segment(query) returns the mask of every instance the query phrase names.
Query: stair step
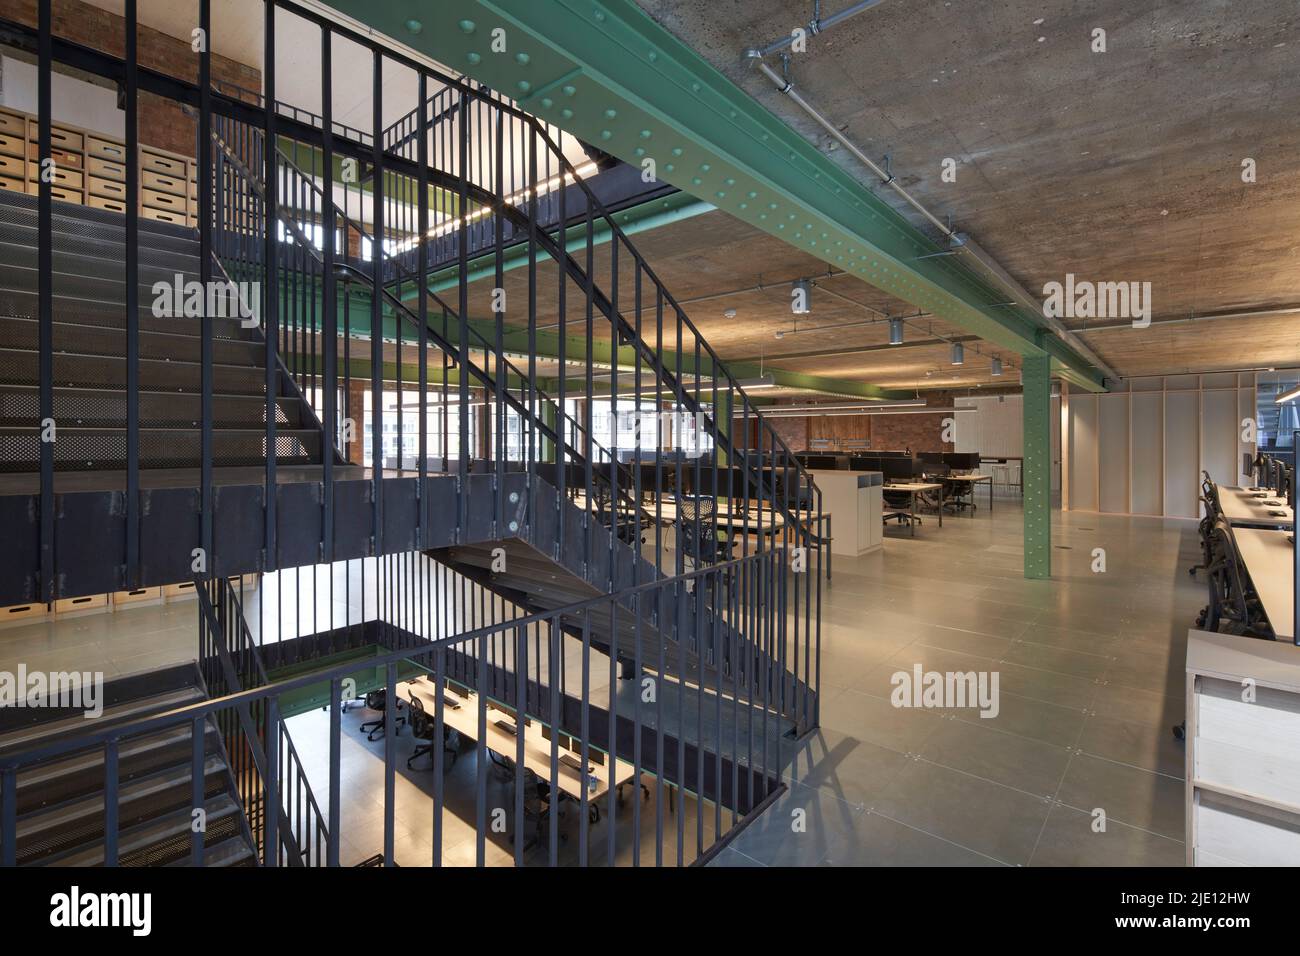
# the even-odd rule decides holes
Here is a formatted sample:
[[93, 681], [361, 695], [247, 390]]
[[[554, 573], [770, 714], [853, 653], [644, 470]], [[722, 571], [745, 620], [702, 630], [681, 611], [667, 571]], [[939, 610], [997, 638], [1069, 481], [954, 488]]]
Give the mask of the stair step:
[[[56, 286], [62, 276], [102, 281], [122, 285], [126, 277], [124, 240], [104, 241], [74, 239], [55, 233], [52, 251], [52, 269]], [[143, 300], [153, 302], [153, 284], [161, 281], [171, 285], [179, 272], [185, 281], [198, 279], [199, 263], [197, 245], [192, 253], [145, 248], [140, 249], [139, 283]], [[34, 278], [38, 265], [38, 233], [34, 228], [17, 231], [0, 225], [0, 261], [4, 267], [0, 272], [4, 279], [4, 288], [35, 289], [32, 283], [9, 283], [8, 279], [30, 273]]]
[[[52, 809], [19, 818], [17, 825], [17, 857], [20, 864], [35, 862], [103, 838], [104, 794], [100, 792]], [[155, 818], [162, 814], [189, 806], [192, 776], [190, 764], [186, 762], [123, 784], [118, 790], [119, 827], [126, 828]], [[225, 790], [227, 781], [225, 761], [219, 756], [208, 756], [204, 764], [205, 794], [211, 797]]]
[[[127, 394], [124, 388], [83, 388], [55, 387], [53, 418], [63, 426], [122, 427], [126, 419]], [[140, 422], [143, 427], [198, 427], [201, 420], [202, 397], [198, 392], [142, 391], [138, 395]], [[214, 428], [263, 427], [267, 405], [262, 395], [230, 395], [216, 394], [212, 396]], [[0, 426], [28, 426], [39, 417], [39, 388], [34, 385], [0, 385]], [[302, 406], [297, 399], [282, 397], [276, 400], [278, 410], [276, 418], [278, 428], [298, 428], [303, 426]]]
[[[205, 699], [201, 690], [191, 686], [128, 701], [121, 704], [105, 707], [101, 715], [92, 722], [80, 715], [47, 720], [39, 720], [0, 734], [0, 753], [39, 743], [45, 744], [54, 742], [66, 736], [74, 737], [91, 729], [96, 731], [155, 713], [176, 709]], [[44, 712], [33, 710], [32, 714], [38, 717]]]
[[[53, 200], [52, 230], [57, 243], [70, 244], [78, 241], [123, 243], [125, 236], [125, 218], [119, 213]], [[140, 247], [182, 254], [198, 255], [198, 232], [193, 228], [140, 218], [138, 222], [138, 238]], [[6, 191], [0, 192], [0, 233], [20, 243], [26, 238], [21, 230], [37, 230], [39, 196]], [[29, 245], [36, 246], [34, 239]]]
[[[127, 463], [127, 432], [125, 428], [59, 427], [53, 444], [55, 470], [93, 470], [125, 467]], [[197, 467], [202, 459], [201, 428], [140, 428], [139, 433], [139, 466], [143, 469]], [[224, 467], [261, 465], [266, 461], [264, 428], [225, 428], [212, 431], [212, 457], [214, 465]], [[0, 427], [0, 472], [31, 472], [40, 461], [41, 429], [32, 427]], [[320, 463], [321, 435], [317, 429], [280, 429], [276, 435], [276, 460], [285, 465]]]
[[[17, 809], [19, 814], [33, 813], [40, 809], [71, 801], [102, 790], [104, 783], [104, 752], [101, 745], [69, 756], [20, 771], [17, 776]], [[120, 780], [133, 779], [189, 759], [192, 753], [191, 728], [187, 725], [120, 741], [118, 749], [119, 775]], [[215, 726], [209, 722], [205, 724], [205, 753], [216, 753], [220, 749]]]
[[[189, 865], [190, 859], [192, 808], [187, 806], [119, 832], [118, 843], [118, 866]], [[223, 792], [205, 802], [206, 826], [204, 835], [205, 865], [230, 865], [218, 862], [214, 854], [227, 843], [238, 842], [252, 855], [240, 825], [239, 817], [242, 812], [238, 804], [228, 792]], [[101, 866], [104, 862], [104, 847], [102, 838], [84, 847], [41, 862], [45, 865], [67, 867]], [[223, 855], [232, 855], [232, 850], [221, 850]]]
[[[52, 345], [54, 352], [115, 357], [125, 353], [124, 331], [99, 326], [56, 321], [52, 326]], [[202, 340], [197, 322], [185, 322], [191, 330], [166, 332], [147, 330], [140, 332], [138, 354], [141, 360], [178, 361], [197, 363], [201, 360]], [[237, 366], [261, 367], [265, 357], [265, 345], [256, 340], [219, 338], [214, 335], [212, 346], [214, 363]], [[0, 316], [0, 337], [10, 349], [31, 351], [35, 355], [39, 349], [40, 324], [36, 318]]]
[[[257, 854], [242, 834], [236, 837], [231, 837], [213, 846], [205, 846], [204, 866], [212, 868], [227, 868], [241, 866], [256, 866], [258, 859]], [[183, 856], [165, 865], [178, 867], [191, 865], [189, 856]]]
[[[94, 386], [125, 387], [127, 362], [120, 356], [88, 355], [65, 352], [53, 354], [54, 384], [77, 387]], [[139, 362], [140, 388], [153, 391], [199, 392], [201, 378], [200, 363], [142, 358]], [[225, 394], [264, 395], [265, 371], [260, 367], [213, 363], [214, 392]], [[0, 348], [0, 381], [10, 384], [39, 384], [39, 355], [34, 351]]]

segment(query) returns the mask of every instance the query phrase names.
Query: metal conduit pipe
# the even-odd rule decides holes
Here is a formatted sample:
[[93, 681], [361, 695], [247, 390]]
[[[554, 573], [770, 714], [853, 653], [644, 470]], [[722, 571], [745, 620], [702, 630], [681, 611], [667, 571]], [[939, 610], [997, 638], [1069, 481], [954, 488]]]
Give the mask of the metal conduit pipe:
[[1013, 296], [1017, 303], [1042, 316], [1048, 328], [1097, 367], [1105, 377], [1118, 380], [1120, 376], [1085, 344], [1054, 317], [1043, 315], [1041, 305], [985, 251], [969, 235], [961, 234], [939, 219], [900, 185], [895, 176], [883, 169], [862, 151], [824, 116], [795, 90], [792, 83], [765, 63], [759, 50], [751, 49], [747, 55], [780, 92], [790, 99], [833, 138], [879, 178], [882, 184], [890, 187], [933, 226], [959, 251], [964, 251]]
[[[863, 0], [824, 19], [820, 19], [820, 2], [815, 4], [813, 17], [806, 26], [807, 35], [814, 36], [878, 4], [882, 0]], [[771, 42], [764, 47], [746, 51], [749, 57], [770, 55], [792, 45], [794, 38], [793, 33]]]

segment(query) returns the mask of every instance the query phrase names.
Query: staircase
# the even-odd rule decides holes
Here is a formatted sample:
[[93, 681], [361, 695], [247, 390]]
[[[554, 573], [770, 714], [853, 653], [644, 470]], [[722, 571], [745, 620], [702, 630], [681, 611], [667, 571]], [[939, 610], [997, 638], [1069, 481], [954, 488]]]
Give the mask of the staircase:
[[[120, 214], [54, 201], [53, 232], [53, 363], [55, 439], [52, 443], [56, 470], [111, 471], [127, 467], [126, 289], [123, 279], [125, 228]], [[199, 280], [198, 237], [193, 229], [143, 219], [139, 220], [139, 466], [143, 469], [194, 469], [201, 460], [201, 326], [198, 318], [155, 314], [156, 282], [171, 290], [179, 275], [181, 283]], [[39, 407], [39, 327], [37, 197], [0, 189], [0, 472], [31, 472], [39, 469], [41, 438]], [[213, 464], [219, 467], [262, 465], [265, 461], [266, 378], [264, 341], [258, 328], [244, 328], [238, 318], [213, 318]], [[277, 461], [305, 466], [321, 462], [321, 428], [283, 369], [276, 369]]]
[[[816, 488], [541, 124], [490, 91], [448, 87], [389, 132], [390, 148], [323, 134], [325, 120], [282, 109], [271, 146], [247, 97], [210, 115], [213, 278], [263, 284], [262, 325], [211, 319], [212, 391], [203, 389], [204, 337], [200, 319], [156, 315], [154, 288], [199, 278], [199, 237], [187, 229], [140, 219], [138, 345], [139, 449], [129, 448], [124, 223], [113, 213], [54, 203], [53, 387], [56, 471], [111, 473], [134, 465], [172, 495], [141, 496], [141, 552], [170, 537], [187, 561], [199, 513], [213, 519], [213, 566], [198, 583], [199, 667], [186, 683], [120, 691], [109, 720], [125, 723], [162, 710], [202, 702], [207, 862], [323, 866], [336, 842], [282, 719], [309, 706], [338, 707], [341, 683], [366, 668], [376, 689], [411, 667], [446, 677], [552, 727], [551, 748], [563, 732], [656, 775], [668, 785], [743, 817], [779, 786], [779, 740], [816, 727], [817, 679], [810, 667], [820, 591], [790, 571], [785, 549], [809, 546], [821, 512]], [[411, 613], [428, 578], [385, 578], [358, 629], [330, 630], [285, 641], [252, 631], [228, 575], [302, 568], [360, 558], [435, 563], [451, 575], [449, 630], [431, 634]], [[0, 192], [0, 469], [33, 478], [41, 463], [37, 197]], [[17, 767], [16, 863], [95, 863], [113, 855], [103, 836], [103, 746], [28, 763], [3, 759], [37, 740], [29, 727], [0, 740], [0, 774]], [[192, 724], [170, 723], [119, 742], [118, 863], [185, 863], [190, 855]], [[509, 247], [557, 279], [558, 354], [539, 359], [536, 297], [491, 320], [474, 319], [469, 288]], [[683, 439], [669, 453], [659, 441], [625, 461], [616, 442], [596, 437], [592, 405], [626, 398], [696, 419], [713, 448], [686, 466]], [[347, 466], [340, 424], [392, 394], [396, 377], [398, 431], [404, 414], [415, 415], [430, 446], [416, 464], [375, 462], [369, 473]], [[641, 493], [685, 485], [688, 470], [698, 490], [747, 514], [734, 559], [687, 559], [678, 535], [715, 533], [698, 518], [664, 523]], [[206, 502], [193, 493], [209, 467], [254, 474]], [[610, 669], [607, 710], [582, 690], [593, 662]], [[360, 164], [354, 183], [321, 175], [331, 157]], [[651, 673], [663, 688], [657, 704], [642, 714], [640, 680]], [[41, 730], [39, 744], [77, 735], [79, 717]], [[528, 151], [530, 170], [501, 161], [506, 141]], [[85, 545], [61, 531], [42, 562]], [[608, 273], [594, 259], [596, 224], [608, 233]], [[562, 656], [580, 650], [582, 681], [566, 681]], [[439, 295], [433, 277], [456, 274], [459, 295]], [[526, 656], [526, 640], [551, 640], [548, 660]], [[78, 514], [64, 475], [57, 515]], [[27, 515], [45, 486], [0, 516]], [[179, 519], [160, 528], [145, 523], [170, 505]], [[271, 463], [299, 469], [294, 485], [276, 479]], [[116, 530], [124, 510], [116, 499], [102, 505]], [[418, 128], [435, 120], [444, 126], [431, 145]], [[372, 437], [393, 421], [386, 410], [365, 445], [379, 458]], [[212, 439], [208, 458], [202, 436], [207, 407]], [[266, 421], [269, 380], [276, 422]]]
[[[185, 865], [191, 858], [193, 740], [189, 725], [123, 738], [118, 745], [118, 866]], [[98, 866], [104, 863], [104, 749], [95, 746], [21, 769], [16, 776], [17, 831], [16, 860], [19, 865], [62, 866]], [[203, 745], [204, 843], [207, 866], [246, 866], [255, 863], [255, 855], [224, 748], [213, 723], [206, 721]], [[92, 723], [96, 731], [122, 725], [204, 700], [206, 696], [194, 666], [188, 665], [106, 684], [104, 713]], [[0, 734], [0, 757], [39, 744], [41, 748], [76, 739], [88, 729], [83, 714], [41, 709], [5, 711], [6, 724]]]

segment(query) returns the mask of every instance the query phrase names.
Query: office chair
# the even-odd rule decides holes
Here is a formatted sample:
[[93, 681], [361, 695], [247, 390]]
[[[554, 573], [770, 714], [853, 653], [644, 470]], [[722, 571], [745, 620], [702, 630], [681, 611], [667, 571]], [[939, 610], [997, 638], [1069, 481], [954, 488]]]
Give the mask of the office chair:
[[716, 499], [702, 496], [678, 495], [676, 499], [677, 517], [675, 524], [680, 548], [685, 555], [698, 565], [730, 560], [733, 544], [728, 533], [717, 528], [712, 520], [716, 511]]
[[[378, 719], [364, 722], [359, 726], [359, 731], [367, 736], [367, 740], [374, 741], [386, 731], [386, 689], [381, 688], [367, 692], [365, 696], [365, 705], [367, 709], [379, 711], [381, 715]], [[396, 720], [395, 733], [400, 732], [400, 727], [407, 719], [399, 713], [403, 705], [400, 699], [396, 702], [396, 708], [399, 712]]]
[[[423, 755], [432, 753], [436, 730], [436, 722], [433, 716], [427, 712], [421, 699], [412, 692], [410, 698], [410, 722], [413, 735], [416, 739], [427, 741], [427, 743], [418, 745], [408, 759], [407, 766], [410, 770], [414, 761]], [[442, 750], [451, 757], [451, 761], [447, 766], [448, 770], [454, 765], [458, 752], [452, 742], [455, 731], [443, 724]]]
[[1250, 584], [1239, 557], [1228, 521], [1220, 515], [1211, 533], [1212, 557], [1208, 573], [1208, 582], [1210, 603], [1202, 612], [1197, 622], [1198, 626], [1210, 631], [1272, 640], [1273, 635], [1259, 599]]
[[[531, 824], [534, 830], [531, 837], [524, 847], [525, 852], [543, 841], [543, 829], [549, 820], [552, 809], [551, 793], [549, 783], [538, 776], [530, 769], [524, 768], [524, 797], [523, 808], [526, 825]], [[561, 831], [558, 834], [560, 842], [567, 842], [567, 834]], [[509, 842], [513, 844], [516, 837], [512, 832], [509, 837]], [[564, 815], [562, 805], [557, 813], [561, 819]]]
[[1204, 506], [1205, 513], [1197, 527], [1202, 550], [1202, 562], [1189, 568], [1189, 574], [1195, 577], [1196, 571], [1209, 569], [1212, 559], [1212, 543], [1213, 529], [1222, 512], [1217, 487], [1207, 472], [1203, 472], [1202, 491], [1200, 501]]
[[[911, 498], [909, 492], [894, 492], [884, 491], [882, 496], [885, 507], [885, 512], [883, 516], [883, 524], [892, 519], [897, 520], [901, 526], [906, 523], [909, 527], [914, 520], [917, 525], [923, 524], [922, 519], [909, 513], [911, 506]], [[923, 495], [918, 495], [917, 502], [923, 505], [925, 500]]]

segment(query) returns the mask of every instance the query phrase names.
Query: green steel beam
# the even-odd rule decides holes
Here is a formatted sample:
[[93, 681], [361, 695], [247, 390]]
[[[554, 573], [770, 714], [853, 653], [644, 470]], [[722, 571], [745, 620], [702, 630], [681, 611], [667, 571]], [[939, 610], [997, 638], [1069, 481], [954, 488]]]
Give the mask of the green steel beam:
[[378, 4], [364, 0], [327, 0], [332, 7], [403, 44], [515, 98], [523, 108], [635, 165], [653, 159], [658, 177], [803, 250], [915, 306], [1023, 356], [1047, 355], [1069, 368], [1093, 391], [1105, 390], [1101, 374], [1058, 337], [1044, 334], [1038, 316], [1012, 304], [948, 257], [921, 258], [941, 250], [936, 243], [790, 127], [654, 21], [631, 0], [399, 0]]
[[[632, 235], [680, 221], [714, 210], [714, 205], [699, 200], [684, 191], [671, 196], [643, 203], [621, 211], [613, 216], [624, 234]], [[465, 280], [470, 283], [495, 277], [495, 255], [490, 254], [471, 259]], [[431, 274], [429, 289], [435, 293], [458, 287], [460, 271], [454, 266]], [[522, 244], [503, 253], [503, 268], [507, 271], [528, 265], [528, 247]], [[566, 247], [571, 253], [580, 251], [586, 247], [586, 227], [584, 223], [566, 230]], [[596, 222], [593, 229], [593, 245], [600, 245], [608, 242], [613, 230], [604, 219]], [[403, 295], [403, 301], [413, 302], [418, 294], [413, 290]]]
[[1023, 357], [1023, 544], [1025, 577], [1033, 579], [1051, 578], [1051, 361], [1047, 355]]

